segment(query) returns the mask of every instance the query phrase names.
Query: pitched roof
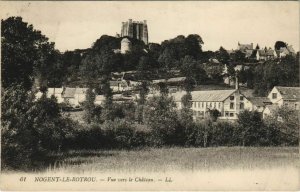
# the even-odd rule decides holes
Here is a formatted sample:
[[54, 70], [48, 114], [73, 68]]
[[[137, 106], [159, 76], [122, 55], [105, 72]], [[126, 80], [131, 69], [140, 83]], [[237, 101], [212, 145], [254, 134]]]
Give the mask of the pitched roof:
[[238, 49], [241, 50], [246, 50], [253, 49], [253, 44], [238, 44]]
[[278, 105], [274, 104], [270, 105], [266, 105], [265, 110], [268, 109], [272, 114], [274, 112], [279, 108]]
[[87, 88], [76, 88], [75, 90], [75, 94], [86, 94], [86, 91], [89, 89]]
[[283, 98], [283, 100], [300, 100], [300, 87], [289, 87], [275, 86], [275, 88], [279, 91]]
[[186, 80], [186, 77], [178, 77], [174, 78], [171, 78], [166, 81], [170, 83], [171, 82], [181, 82]]
[[223, 101], [235, 92], [237, 90], [210, 90], [208, 91], [195, 91], [191, 93], [192, 95], [192, 100], [195, 101]]
[[264, 97], [248, 97], [248, 99], [253, 105], [263, 107], [261, 106], [266, 106], [267, 104], [271, 104], [272, 102], [268, 99], [270, 98]]
[[295, 53], [295, 51], [292, 46], [293, 45], [288, 45], [290, 46], [287, 46], [288, 51], [291, 53]]
[[127, 85], [128, 87], [127, 82], [123, 81], [110, 81], [110, 86], [120, 86], [127, 87]]
[[254, 50], [246, 50], [245, 55], [247, 57], [251, 57], [252, 54]]
[[75, 92], [76, 88], [70, 88], [69, 87], [65, 88], [65, 89], [62, 97], [65, 98], [70, 98], [74, 97]]

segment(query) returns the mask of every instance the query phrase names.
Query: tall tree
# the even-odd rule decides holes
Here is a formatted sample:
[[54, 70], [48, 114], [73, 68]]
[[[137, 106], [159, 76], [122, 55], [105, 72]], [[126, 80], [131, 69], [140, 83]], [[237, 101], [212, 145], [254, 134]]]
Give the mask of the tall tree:
[[54, 48], [54, 44], [48, 42], [48, 38], [43, 35], [40, 31], [34, 29], [33, 26], [23, 21], [21, 17], [10, 17], [5, 20], [1, 20], [1, 53], [2, 57], [1, 61], [2, 65], [1, 70], [2, 82], [2, 86], [5, 88], [13, 84], [14, 83], [18, 84], [22, 84], [27, 90], [31, 88], [33, 82], [34, 76], [34, 69], [40, 65], [44, 63], [48, 55]]

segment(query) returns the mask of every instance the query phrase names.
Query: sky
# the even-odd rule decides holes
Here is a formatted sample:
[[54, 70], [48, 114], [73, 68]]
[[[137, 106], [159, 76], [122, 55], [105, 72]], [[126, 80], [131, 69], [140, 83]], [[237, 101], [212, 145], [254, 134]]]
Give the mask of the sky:
[[130, 18], [136, 21], [147, 20], [148, 28], [149, 42], [160, 43], [164, 40], [170, 39], [180, 35], [199, 34], [204, 41], [203, 50], [210, 50], [214, 51], [218, 49], [222, 46], [226, 49], [236, 49], [238, 42], [246, 44], [258, 44], [262, 47], [274, 47], [275, 42], [279, 40], [286, 42], [294, 47], [295, 51], [299, 51], [299, 1], [182, 1], [177, 1], [173, 2], [167, 1], [148, 1], [144, 2], [138, 1], [128, 1], [124, 2], [118, 1], [97, 1], [81, 2], [77, 1], [71, 2], [67, 1], [61, 2], [55, 1], [27, 2], [15, 1], [17, 2], [0, 1], [0, 15], [1, 19], [5, 19], [11, 16], [21, 16], [23, 20], [33, 25], [35, 29], [41, 30], [52, 42], [55, 42], [56, 48], [61, 51], [89, 48], [94, 42], [104, 34], [114, 36], [121, 31], [121, 22], [126, 21]]

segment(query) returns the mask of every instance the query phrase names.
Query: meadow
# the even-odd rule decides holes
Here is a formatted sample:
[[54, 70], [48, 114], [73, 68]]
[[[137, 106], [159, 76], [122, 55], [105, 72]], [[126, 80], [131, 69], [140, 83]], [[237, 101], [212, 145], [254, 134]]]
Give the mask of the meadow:
[[245, 170], [260, 169], [264, 170], [289, 167], [294, 168], [299, 168], [299, 152], [297, 147], [220, 147], [198, 148], [190, 148], [174, 147], [170, 148], [148, 148], [136, 150], [75, 150], [54, 155], [59, 159], [47, 167], [47, 172], [60, 172], [75, 173], [122, 172], [157, 172], [180, 171], [209, 171], [229, 169]]

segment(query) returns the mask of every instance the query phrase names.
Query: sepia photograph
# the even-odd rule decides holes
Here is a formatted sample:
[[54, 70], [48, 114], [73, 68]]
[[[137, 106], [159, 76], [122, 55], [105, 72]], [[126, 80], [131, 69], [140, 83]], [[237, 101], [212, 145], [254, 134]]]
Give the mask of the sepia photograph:
[[1, 37], [1, 159], [0, 190], [5, 191], [300, 191], [300, 126], [299, 115], [300, 109], [299, 64], [299, 1], [85, 1], [0, 1]]

